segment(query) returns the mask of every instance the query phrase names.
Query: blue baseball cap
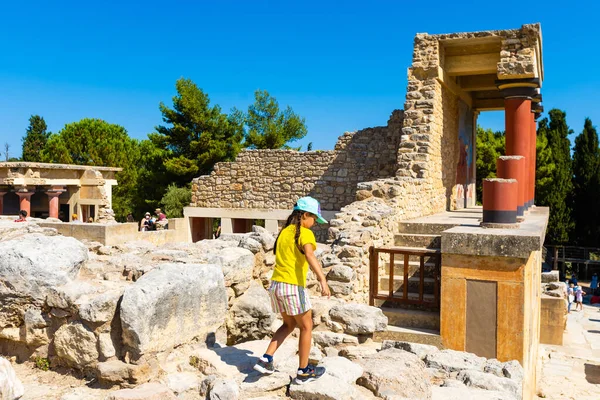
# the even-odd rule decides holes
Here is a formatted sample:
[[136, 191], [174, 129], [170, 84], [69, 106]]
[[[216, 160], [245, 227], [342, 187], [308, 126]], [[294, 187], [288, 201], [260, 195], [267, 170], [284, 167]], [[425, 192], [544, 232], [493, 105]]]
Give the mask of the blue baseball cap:
[[293, 209], [308, 212], [313, 214], [317, 216], [317, 222], [323, 224], [328, 222], [321, 215], [321, 210], [319, 202], [315, 199], [309, 196], [298, 199]]

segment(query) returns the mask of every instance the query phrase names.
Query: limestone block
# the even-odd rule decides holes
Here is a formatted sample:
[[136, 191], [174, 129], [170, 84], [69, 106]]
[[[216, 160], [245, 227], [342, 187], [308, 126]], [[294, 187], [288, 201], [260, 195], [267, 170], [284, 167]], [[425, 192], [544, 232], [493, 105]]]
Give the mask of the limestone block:
[[331, 375], [349, 384], [354, 384], [363, 373], [363, 368], [359, 364], [355, 363], [344, 357], [336, 356], [338, 357], [326, 357], [321, 361], [320, 365], [326, 368], [327, 374]]
[[314, 331], [312, 335], [314, 343], [323, 348], [340, 346], [341, 345], [358, 345], [358, 339], [354, 336], [338, 333], [326, 331]]
[[499, 377], [495, 375], [473, 370], [463, 370], [457, 375], [457, 380], [462, 381], [466, 386], [509, 393], [513, 395], [517, 398], [521, 398], [522, 387], [514, 381], [507, 378]]
[[475, 354], [451, 350], [444, 350], [426, 355], [425, 360], [428, 367], [433, 368], [441, 369], [452, 372], [470, 369], [471, 370], [482, 371], [484, 367], [486, 360], [485, 358], [476, 356]]
[[327, 275], [327, 279], [336, 281], [345, 282], [351, 282], [355, 276], [354, 274], [354, 270], [351, 268], [342, 264], [338, 264], [333, 266]]
[[224, 248], [208, 259], [208, 264], [214, 264], [221, 266], [224, 279], [225, 286], [231, 286], [243, 282], [247, 282], [251, 280], [254, 267], [254, 256], [252, 252], [246, 249], [240, 248], [233, 248]]
[[425, 369], [425, 364], [415, 355], [399, 349], [387, 349], [372, 355], [357, 359], [356, 362], [364, 368], [364, 372], [357, 382], [360, 385], [365, 387], [370, 390], [376, 395], [382, 397], [392, 394], [400, 397], [404, 397], [414, 399], [430, 399], [432, 391], [431, 384]]
[[12, 366], [8, 360], [3, 357], [0, 357], [0, 400], [15, 400], [21, 398], [24, 394], [24, 388], [21, 382], [17, 377], [15, 372]]
[[439, 350], [437, 347], [430, 345], [400, 341], [384, 340], [382, 346], [382, 350], [390, 348], [395, 348], [404, 350], [414, 354], [418, 356], [422, 361], [428, 355], [438, 352]]
[[97, 296], [87, 297], [83, 301], [79, 301], [79, 315], [82, 320], [97, 323], [104, 323], [112, 320], [116, 311], [118, 302], [123, 294], [124, 288], [120, 288], [118, 289], [98, 294]]
[[303, 400], [304, 399], [333, 399], [356, 400], [363, 400], [364, 398], [360, 392], [352, 385], [338, 378], [328, 374], [326, 374], [319, 379], [301, 385], [295, 384], [290, 385], [289, 396], [293, 399]]
[[80, 323], [71, 323], [60, 327], [55, 333], [54, 338], [54, 344], [57, 355], [69, 365], [75, 367], [83, 367], [98, 361], [99, 354], [97, 349], [96, 338], [94, 334]]
[[123, 343], [130, 348], [134, 356], [154, 351], [162, 351], [189, 342], [195, 338], [205, 339], [207, 335], [216, 331], [225, 321], [227, 306], [227, 298], [221, 269], [217, 265], [183, 264], [163, 264], [141, 277], [138, 281], [126, 288], [121, 302], [120, 315], [123, 331]]
[[332, 320], [341, 323], [344, 328], [345, 333], [356, 335], [365, 334], [371, 334], [375, 332], [386, 330], [388, 320], [381, 310], [381, 309], [363, 304], [341, 304], [331, 308], [329, 314]]
[[116, 356], [116, 350], [113, 343], [110, 333], [100, 333], [98, 339], [98, 344], [99, 354], [106, 359]]
[[110, 393], [106, 400], [177, 400], [177, 398], [169, 388], [164, 385], [157, 383], [147, 383], [132, 389], [123, 389]]
[[232, 380], [216, 379], [213, 383], [208, 398], [210, 400], [238, 400], [240, 394], [239, 392], [239, 388], [236, 382]]
[[253, 281], [250, 285], [249, 289], [241, 296], [235, 300], [228, 314], [226, 324], [228, 332], [228, 346], [243, 341], [263, 339], [266, 336], [271, 334], [271, 326], [275, 316], [272, 312], [269, 297], [267, 291], [258, 283]]

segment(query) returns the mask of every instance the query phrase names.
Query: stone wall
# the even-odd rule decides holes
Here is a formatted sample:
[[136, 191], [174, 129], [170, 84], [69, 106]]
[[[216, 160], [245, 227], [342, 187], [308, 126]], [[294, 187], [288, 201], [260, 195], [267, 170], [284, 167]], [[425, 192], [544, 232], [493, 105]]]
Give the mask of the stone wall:
[[192, 206], [203, 207], [270, 209], [291, 209], [297, 198], [307, 195], [313, 196], [319, 199], [323, 210], [338, 210], [356, 199], [357, 183], [394, 176], [396, 169], [396, 157], [403, 115], [402, 111], [397, 110], [393, 112], [387, 126], [364, 129], [354, 133], [346, 133], [340, 137], [333, 151], [322, 151], [300, 152], [288, 150], [246, 150], [241, 152], [234, 162], [217, 163], [212, 174], [194, 179], [192, 186]]

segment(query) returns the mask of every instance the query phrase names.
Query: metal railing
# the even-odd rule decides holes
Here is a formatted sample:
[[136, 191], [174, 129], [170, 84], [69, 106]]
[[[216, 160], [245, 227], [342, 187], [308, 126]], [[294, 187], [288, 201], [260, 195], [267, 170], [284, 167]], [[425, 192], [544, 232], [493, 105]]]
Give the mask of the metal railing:
[[[441, 253], [439, 250], [425, 249], [381, 248], [376, 248], [372, 245], [369, 250], [370, 254], [369, 297], [369, 303], [372, 307], [376, 300], [405, 304], [417, 305], [432, 308], [439, 308], [440, 302]], [[416, 293], [409, 293], [410, 256], [415, 256], [419, 258], [418, 299], [414, 298]], [[380, 274], [380, 254], [389, 254], [389, 283], [387, 291], [380, 291], [380, 277], [385, 276]], [[425, 295], [425, 258], [433, 259], [433, 300], [430, 295]], [[394, 278], [395, 260], [397, 256], [403, 257], [403, 270], [402, 293], [396, 293], [394, 286]]]

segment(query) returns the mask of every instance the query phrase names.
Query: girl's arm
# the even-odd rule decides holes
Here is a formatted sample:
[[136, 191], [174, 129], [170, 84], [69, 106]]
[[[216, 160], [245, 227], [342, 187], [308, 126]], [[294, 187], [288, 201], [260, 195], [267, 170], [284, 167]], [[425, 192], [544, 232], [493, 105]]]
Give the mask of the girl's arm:
[[321, 286], [321, 291], [323, 296], [330, 296], [330, 290], [327, 283], [326, 278], [322, 270], [321, 266], [314, 253], [312, 244], [306, 244], [303, 248], [307, 261], [309, 265], [312, 270], [316, 275], [319, 282]]

